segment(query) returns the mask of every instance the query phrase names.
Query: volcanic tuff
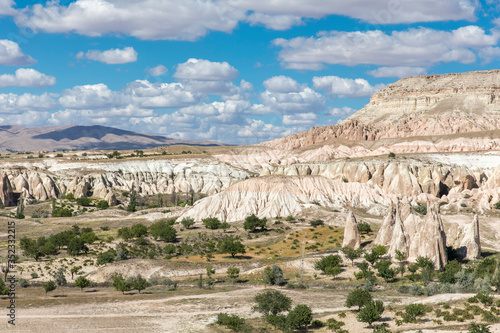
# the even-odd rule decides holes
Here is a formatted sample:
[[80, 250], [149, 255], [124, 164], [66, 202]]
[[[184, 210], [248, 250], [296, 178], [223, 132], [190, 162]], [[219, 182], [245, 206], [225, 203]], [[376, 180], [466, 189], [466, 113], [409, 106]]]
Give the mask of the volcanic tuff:
[[112, 205], [117, 204], [113, 192], [120, 190], [129, 191], [133, 185], [139, 195], [152, 195], [158, 193], [187, 192], [191, 190], [206, 194], [214, 194], [236, 182], [250, 176], [248, 172], [238, 169], [215, 160], [205, 161], [206, 164], [191, 160], [150, 160], [147, 161], [66, 163], [49, 162], [49, 164], [39, 163], [21, 163], [3, 164], [0, 176], [0, 199], [5, 206], [12, 202], [14, 192], [21, 193], [25, 200], [35, 199], [42, 201], [57, 197], [61, 194], [73, 193], [76, 198], [91, 196], [98, 198], [105, 199]]
[[371, 96], [370, 103], [338, 125], [323, 127], [315, 127], [308, 131], [263, 143], [263, 145], [274, 148], [295, 149], [323, 142], [335, 138], [363, 141], [373, 141], [385, 138], [404, 138], [420, 136], [434, 136], [461, 133], [468, 133], [500, 129], [500, 70], [495, 70], [488, 71], [413, 77], [405, 78], [387, 86]]
[[348, 248], [356, 249], [360, 248], [361, 244], [360, 233], [359, 234], [358, 224], [356, 219], [352, 211], [349, 211], [347, 216], [344, 230], [344, 234], [342, 246], [343, 248], [347, 247]]

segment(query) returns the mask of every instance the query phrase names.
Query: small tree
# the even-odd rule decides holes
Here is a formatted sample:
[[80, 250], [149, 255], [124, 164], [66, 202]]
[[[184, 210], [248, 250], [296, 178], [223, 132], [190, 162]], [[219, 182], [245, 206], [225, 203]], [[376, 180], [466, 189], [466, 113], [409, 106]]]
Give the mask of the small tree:
[[103, 210], [108, 209], [109, 207], [109, 205], [107, 201], [105, 200], [99, 200], [96, 204], [96, 208]]
[[403, 320], [406, 322], [410, 323], [414, 323], [418, 321], [418, 317], [420, 317], [424, 316], [426, 312], [425, 307], [423, 304], [409, 304], [409, 305], [405, 307], [405, 311], [403, 316]]
[[406, 253], [398, 250], [396, 250], [396, 255], [395, 257], [397, 261], [398, 259], [399, 265], [399, 271], [402, 277], [405, 272], [406, 268]]
[[257, 305], [253, 307], [253, 311], [259, 312], [266, 316], [273, 315], [275, 316], [283, 312], [290, 310], [292, 301], [291, 299], [279, 291], [267, 291], [256, 295], [254, 299]]
[[74, 279], [74, 274], [78, 274], [78, 273], [82, 267], [83, 266], [75, 266], [73, 267], [72, 267], [70, 271], [71, 275], [71, 279]]
[[47, 295], [47, 293], [56, 289], [57, 287], [56, 283], [52, 280], [50, 280], [42, 285], [45, 291], [46, 295]]
[[130, 193], [130, 201], [126, 209], [129, 212], [134, 212], [138, 209], [136, 209], [137, 203], [137, 192], [136, 192], [134, 184], [133, 183]]
[[469, 325], [468, 329], [468, 333], [491, 333], [490, 329], [489, 328], [486, 324], [478, 324], [474, 322], [471, 322]]
[[158, 239], [170, 242], [175, 240], [177, 236], [177, 232], [176, 231], [171, 225], [169, 221], [159, 221], [155, 223], [154, 223], [149, 227], [149, 231], [156, 241], [156, 239]]
[[280, 285], [284, 283], [285, 281], [282, 269], [277, 265], [273, 264], [272, 267], [266, 267], [264, 271], [264, 281], [266, 284], [273, 285]]
[[360, 257], [362, 253], [362, 249], [361, 248], [357, 249], [356, 250], [348, 247], [345, 247], [340, 250], [343, 252], [347, 259], [351, 260], [351, 264], [354, 265], [354, 260]]
[[369, 223], [364, 222], [360, 222], [359, 224], [358, 222], [358, 229], [360, 233], [368, 233], [372, 231], [371, 226]]
[[58, 286], [62, 286], [67, 284], [67, 281], [65, 275], [65, 269], [61, 267], [60, 267], [56, 273], [54, 275], [55, 281]]
[[394, 269], [390, 268], [392, 262], [388, 260], [384, 260], [377, 263], [375, 266], [377, 270], [378, 271], [377, 276], [381, 277], [387, 282], [390, 280], [394, 279], [396, 273]]
[[123, 295], [125, 291], [130, 291], [131, 289], [131, 284], [123, 278], [122, 274], [114, 274], [112, 278], [112, 284], [115, 289], [116, 290], [121, 291]]
[[186, 229], [190, 229], [195, 223], [195, 220], [192, 218], [186, 217], [182, 219], [181, 223]]
[[294, 308], [290, 311], [287, 317], [287, 326], [292, 329], [297, 330], [302, 328], [307, 329], [307, 326], [311, 323], [312, 319], [312, 309], [308, 306], [303, 304], [299, 304]]
[[339, 270], [337, 269], [334, 270], [334, 267], [338, 267], [340, 270], [340, 264], [342, 261], [341, 257], [338, 255], [328, 255], [319, 260], [315, 262], [314, 267], [316, 270], [320, 270], [324, 273], [330, 276], [332, 272], [337, 271]]
[[237, 239], [233, 237], [225, 237], [225, 238], [219, 241], [218, 247], [220, 252], [229, 254], [234, 258], [237, 253], [245, 254], [246, 253], [245, 248], [245, 246]]
[[255, 214], [249, 215], [251, 216], [246, 217], [244, 224], [244, 229], [253, 232], [258, 228], [262, 231], [266, 228], [267, 219], [265, 218], [259, 219]]
[[144, 278], [139, 274], [133, 280], [131, 286], [131, 288], [137, 290], [139, 293], [140, 294], [142, 289], [143, 290], [146, 289], [148, 287], [148, 283], [146, 279]]
[[358, 311], [366, 304], [373, 300], [371, 294], [363, 289], [358, 288], [354, 290], [349, 293], [346, 300], [345, 305], [349, 308], [353, 306], [358, 306]]
[[210, 217], [212, 218], [208, 218], [202, 219], [202, 222], [206, 228], [213, 230], [219, 229], [221, 225], [221, 223], [219, 219], [215, 217]]
[[380, 319], [382, 314], [384, 310], [384, 307], [382, 301], [371, 301], [365, 304], [365, 305], [360, 311], [357, 317], [359, 321], [368, 323], [370, 327], [374, 321], [376, 321]]
[[226, 272], [228, 277], [229, 278], [233, 281], [236, 281], [239, 277], [240, 269], [236, 267], [229, 267]]
[[76, 287], [80, 287], [82, 292], [83, 292], [83, 289], [89, 286], [91, 282], [86, 278], [83, 276], [79, 276], [81, 277], [78, 277], [74, 283], [74, 284]]

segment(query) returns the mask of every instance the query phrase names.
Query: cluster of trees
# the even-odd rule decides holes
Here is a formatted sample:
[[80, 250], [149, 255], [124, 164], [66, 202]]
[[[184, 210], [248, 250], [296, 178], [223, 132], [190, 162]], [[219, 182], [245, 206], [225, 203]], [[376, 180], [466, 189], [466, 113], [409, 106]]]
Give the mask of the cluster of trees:
[[359, 288], [349, 293], [345, 303], [346, 307], [350, 308], [354, 306], [358, 306], [358, 313], [357, 318], [359, 321], [368, 323], [371, 328], [372, 323], [380, 319], [382, 314], [384, 310], [383, 302], [378, 300], [373, 300], [372, 295], [367, 291], [363, 289]]
[[123, 295], [127, 291], [133, 290], [137, 290], [139, 293], [150, 285], [148, 281], [140, 275], [126, 279], [125, 280], [122, 274], [114, 274], [112, 277], [112, 284], [115, 289], [122, 292]]
[[172, 242], [176, 240], [177, 232], [173, 226], [175, 223], [175, 219], [170, 219], [168, 220], [161, 220], [150, 225], [149, 228], [142, 224], [138, 223], [129, 228], [130, 227], [125, 227], [118, 230], [118, 236], [122, 238], [127, 241], [134, 238], [138, 238], [150, 235], [156, 240], [160, 240], [168, 242]]
[[60, 249], [66, 247], [67, 252], [69, 255], [76, 256], [82, 253], [87, 253], [89, 249], [88, 249], [87, 244], [91, 244], [98, 239], [92, 228], [89, 227], [81, 228], [76, 225], [73, 225], [72, 229], [68, 230], [46, 237], [43, 236], [36, 239], [33, 239], [26, 237], [21, 238], [20, 243], [20, 247], [24, 255], [32, 258], [36, 261], [45, 256], [58, 254]]

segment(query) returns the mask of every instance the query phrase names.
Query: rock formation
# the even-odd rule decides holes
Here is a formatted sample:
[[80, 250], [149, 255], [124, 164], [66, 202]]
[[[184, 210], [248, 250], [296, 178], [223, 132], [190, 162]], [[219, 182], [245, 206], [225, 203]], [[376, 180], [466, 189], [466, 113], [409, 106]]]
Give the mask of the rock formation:
[[405, 78], [387, 86], [371, 96], [370, 103], [364, 108], [358, 111], [340, 124], [324, 127], [315, 127], [308, 131], [270, 141], [262, 144], [271, 147], [291, 150], [339, 138], [355, 141], [372, 141], [388, 138], [444, 135], [449, 134], [495, 130], [500, 127], [500, 70], [413, 77]]
[[10, 164], [2, 168], [3, 173], [1, 184], [3, 189], [0, 199], [4, 202], [12, 204], [12, 192], [21, 193], [26, 200], [36, 199], [42, 201], [57, 197], [61, 194], [72, 193], [76, 198], [90, 196], [107, 200], [109, 205], [116, 205], [117, 201], [113, 191], [129, 191], [134, 183], [139, 195], [147, 195], [166, 194], [174, 192], [181, 192], [186, 193], [191, 190], [206, 194], [214, 194], [247, 177], [252, 175], [248, 172], [214, 160], [205, 159], [201, 161], [164, 160], [142, 161], [132, 161], [109, 163], [88, 162], [84, 163], [57, 163], [46, 165], [38, 163], [34, 165], [27, 163], [14, 165]]
[[341, 181], [336, 181], [320, 176], [269, 176], [249, 179], [235, 184], [219, 193], [197, 201], [194, 206], [180, 217], [191, 217], [198, 221], [207, 217], [216, 217], [223, 221], [240, 221], [245, 219], [248, 215], [255, 214], [259, 217], [270, 217], [294, 215], [300, 214], [304, 208], [318, 208], [323, 207], [340, 210], [347, 205], [357, 208], [370, 208], [376, 205], [388, 205], [390, 200], [383, 197], [381, 190], [372, 185], [356, 183], [345, 183]]
[[0, 176], [0, 204], [4, 206], [8, 206], [13, 203], [13, 193], [11, 184], [6, 174], [2, 173]]
[[361, 243], [358, 225], [357, 221], [352, 211], [349, 211], [346, 221], [344, 232], [344, 236], [342, 246], [343, 248], [346, 247], [354, 249], [360, 248]]
[[480, 258], [481, 252], [478, 215], [476, 213], [472, 222], [464, 226], [462, 233], [463, 237], [457, 250], [459, 255], [463, 258], [470, 260], [475, 260]]
[[385, 246], [390, 243], [393, 236], [396, 217], [396, 210], [393, 203], [391, 202], [380, 228], [377, 233], [376, 237], [373, 243], [376, 245], [381, 245]]
[[[383, 245], [388, 247], [388, 254], [394, 258], [397, 250], [406, 253], [408, 261], [413, 262], [420, 256], [430, 258], [435, 264], [435, 268], [439, 269], [443, 268], [447, 261], [446, 242], [446, 236], [443, 224], [439, 215], [437, 204], [428, 204], [427, 213], [423, 220], [418, 216], [411, 212], [410, 204], [406, 202], [396, 204], [396, 210], [394, 214], [390, 210], [383, 223], [380, 230], [385, 233], [377, 237], [376, 245]], [[392, 233], [388, 234], [391, 226], [392, 228]]]

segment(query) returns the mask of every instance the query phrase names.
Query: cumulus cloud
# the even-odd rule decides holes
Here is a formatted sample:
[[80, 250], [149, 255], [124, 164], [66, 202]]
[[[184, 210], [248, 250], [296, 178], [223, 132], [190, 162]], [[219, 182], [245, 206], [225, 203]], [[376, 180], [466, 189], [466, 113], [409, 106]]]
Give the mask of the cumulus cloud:
[[208, 60], [191, 58], [187, 61], [178, 65], [174, 77], [185, 80], [210, 81], [215, 81], [224, 80], [228, 81], [233, 80], [239, 75], [238, 71], [232, 66], [226, 62], [212, 62]]
[[4, 39], [0, 41], [0, 65], [25, 66], [30, 65], [36, 63], [34, 59], [28, 55], [24, 54], [18, 44], [14, 42], [9, 40]]
[[269, 79], [263, 82], [263, 84], [268, 91], [276, 93], [296, 93], [300, 92], [302, 88], [297, 81], [289, 77], [284, 76], [276, 76]]
[[14, 11], [13, 7], [15, 4], [14, 0], [0, 0], [0, 15], [11, 15], [15, 14], [15, 9]]
[[293, 115], [285, 115], [283, 118], [282, 124], [285, 125], [312, 125], [316, 123], [318, 119], [317, 115], [311, 112], [307, 113], [301, 113]]
[[345, 118], [355, 113], [358, 110], [345, 106], [341, 108], [334, 107], [324, 114], [329, 115], [334, 117]]
[[245, 10], [228, 5], [225, 1], [171, 0], [156, 1], [150, 0], [125, 1], [121, 0], [78, 0], [67, 5], [61, 4], [57, 1], [48, 1], [45, 5], [37, 4], [26, 8], [16, 15], [16, 22], [19, 26], [27, 27], [36, 31], [42, 31], [50, 33], [64, 33], [73, 32], [83, 35], [96, 37], [108, 34], [120, 34], [133, 36], [145, 40], [195, 40], [205, 35], [210, 31], [231, 32], [239, 22], [245, 18]]
[[[416, 1], [412, 0], [386, 1], [360, 0], [351, 0], [347, 6], [344, 0], [310, 0], [306, 1], [300, 0], [228, 0], [230, 5], [268, 15], [274, 15], [281, 16], [285, 15], [302, 17], [319, 18], [329, 15], [343, 15], [359, 19], [376, 24], [388, 24], [460, 20], [475, 20], [476, 3], [472, 0], [422, 0]], [[268, 27], [272, 27], [272, 22]]]
[[273, 40], [274, 45], [281, 47], [279, 57], [284, 67], [296, 69], [310, 69], [315, 70], [323, 68], [325, 64], [338, 64], [352, 66], [363, 64], [370, 64], [384, 66], [401, 66], [405, 67], [426, 66], [442, 62], [450, 62], [471, 63], [476, 61], [476, 53], [485, 48], [497, 45], [500, 35], [499, 31], [494, 31], [490, 34], [486, 34], [484, 30], [476, 26], [468, 26], [449, 31], [444, 31], [425, 28], [411, 29], [404, 31], [394, 31], [388, 34], [378, 30], [368, 31], [341, 32], [337, 31], [325, 32], [316, 37], [299, 37], [288, 40], [282, 39]]
[[102, 62], [108, 64], [122, 64], [129, 63], [137, 61], [137, 53], [133, 47], [126, 47], [123, 49], [112, 49], [104, 51], [94, 50], [90, 50], [85, 53], [80, 51], [76, 56], [79, 59], [85, 59]]
[[374, 70], [368, 71], [367, 73], [375, 77], [392, 77], [403, 78], [411, 76], [423, 75], [427, 74], [426, 68], [422, 67], [411, 67], [398, 66], [394, 67], [380, 67]]
[[101, 84], [76, 86], [70, 89], [64, 90], [62, 96], [58, 99], [62, 107], [70, 109], [95, 109], [110, 108], [118, 106], [122, 106], [126, 104], [126, 102], [122, 100], [117, 92], [111, 90], [107, 85], [100, 83]]
[[0, 113], [7, 114], [17, 114], [21, 112], [28, 111], [44, 111], [51, 110], [57, 107], [58, 105], [54, 94], [45, 93], [41, 95], [35, 95], [27, 93], [20, 95], [12, 93], [6, 94], [0, 94]]
[[250, 14], [247, 18], [247, 21], [252, 25], [259, 25], [261, 24], [268, 28], [281, 31], [286, 30], [294, 26], [302, 24], [302, 19], [300, 16], [290, 15], [272, 15], [259, 12]]
[[3, 88], [11, 86], [24, 87], [34, 87], [36, 88], [52, 86], [57, 82], [55, 77], [43, 74], [33, 69], [27, 69], [21, 68], [16, 70], [14, 75], [8, 74], [0, 75], [0, 88]]
[[146, 80], [137, 80], [130, 83], [123, 89], [122, 94], [129, 97], [132, 102], [137, 105], [144, 108], [174, 108], [183, 107], [192, 104], [197, 103], [202, 95], [186, 90], [184, 85], [180, 83], [152, 83]]
[[335, 95], [344, 98], [356, 98], [369, 96], [376, 92], [386, 85], [380, 84], [373, 86], [366, 80], [361, 78], [355, 79], [342, 78], [335, 76], [324, 76], [322, 77], [313, 77], [313, 85], [315, 89], [321, 90], [328, 94]]
[[168, 69], [163, 65], [158, 65], [158, 66], [151, 68], [150, 67], [147, 71], [149, 75], [154, 76], [160, 76], [168, 72]]

